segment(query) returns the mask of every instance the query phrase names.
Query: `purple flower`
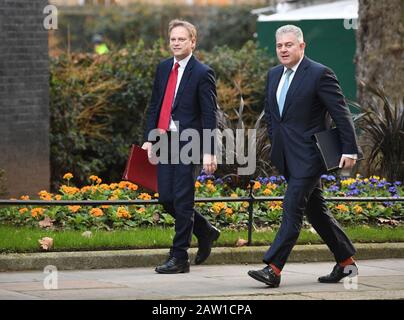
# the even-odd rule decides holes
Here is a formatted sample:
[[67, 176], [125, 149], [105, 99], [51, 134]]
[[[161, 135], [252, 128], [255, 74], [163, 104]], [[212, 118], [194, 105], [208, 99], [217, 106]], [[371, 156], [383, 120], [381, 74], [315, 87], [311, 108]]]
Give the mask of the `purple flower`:
[[385, 184], [383, 183], [378, 183], [376, 186], [376, 188], [381, 189], [379, 188], [384, 188], [385, 186]]
[[268, 179], [272, 182], [270, 183], [275, 183], [277, 181], [277, 177], [276, 176], [272, 176]]
[[394, 184], [395, 185], [399, 186], [400, 185], [403, 183], [400, 181], [395, 181]]
[[219, 184], [223, 184], [224, 182], [221, 178], [217, 178], [214, 182], [215, 185]]
[[336, 180], [335, 176], [331, 175], [328, 175], [327, 177], [327, 181], [336, 181]]
[[328, 191], [332, 192], [336, 192], [339, 191], [339, 187], [336, 185], [332, 185], [329, 189], [328, 187]]
[[347, 193], [348, 196], [355, 196], [359, 194], [361, 192], [357, 189], [354, 189]]
[[327, 179], [328, 175], [324, 174], [322, 176], [321, 174], [321, 179]]
[[393, 203], [391, 202], [383, 202], [384, 206], [389, 207], [393, 206]]
[[395, 194], [397, 191], [396, 187], [392, 186], [394, 187], [390, 187], [388, 190], [390, 193]]

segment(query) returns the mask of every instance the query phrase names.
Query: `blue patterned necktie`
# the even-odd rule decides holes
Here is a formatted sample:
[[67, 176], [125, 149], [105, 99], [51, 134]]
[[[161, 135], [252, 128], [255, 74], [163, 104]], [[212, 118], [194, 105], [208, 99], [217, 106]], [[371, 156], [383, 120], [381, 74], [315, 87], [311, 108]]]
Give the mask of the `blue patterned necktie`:
[[286, 97], [289, 86], [289, 78], [293, 71], [292, 69], [287, 69], [285, 73], [285, 80], [282, 87], [279, 97], [279, 101], [278, 102], [280, 115], [282, 116], [282, 114]]

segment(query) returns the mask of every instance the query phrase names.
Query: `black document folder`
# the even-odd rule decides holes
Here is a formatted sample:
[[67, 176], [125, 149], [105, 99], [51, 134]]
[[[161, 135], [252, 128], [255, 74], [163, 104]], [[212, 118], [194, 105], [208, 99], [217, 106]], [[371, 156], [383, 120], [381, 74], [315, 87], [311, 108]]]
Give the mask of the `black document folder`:
[[[317, 146], [320, 152], [327, 171], [333, 171], [339, 169], [339, 164], [341, 159], [342, 153], [342, 146], [340, 141], [339, 134], [337, 128], [331, 129], [314, 134]], [[358, 157], [357, 161], [362, 160], [363, 158], [363, 154], [358, 146]]]

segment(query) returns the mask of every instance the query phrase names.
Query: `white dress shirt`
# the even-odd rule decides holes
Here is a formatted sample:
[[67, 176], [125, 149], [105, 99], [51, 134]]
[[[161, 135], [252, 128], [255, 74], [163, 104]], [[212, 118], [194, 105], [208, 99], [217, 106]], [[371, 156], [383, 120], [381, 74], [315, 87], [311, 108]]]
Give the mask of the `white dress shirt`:
[[[175, 63], [178, 62], [179, 65], [178, 71], [178, 75], [177, 79], [175, 92], [174, 96], [173, 103], [175, 102], [175, 98], [184, 72], [187, 65], [187, 64], [192, 56], [192, 52], [190, 55], [183, 59], [179, 61], [177, 61], [175, 57], [174, 56], [172, 68], [174, 68]], [[170, 121], [168, 131], [172, 131], [174, 132], [178, 131], [178, 129], [175, 124], [171, 116]]]

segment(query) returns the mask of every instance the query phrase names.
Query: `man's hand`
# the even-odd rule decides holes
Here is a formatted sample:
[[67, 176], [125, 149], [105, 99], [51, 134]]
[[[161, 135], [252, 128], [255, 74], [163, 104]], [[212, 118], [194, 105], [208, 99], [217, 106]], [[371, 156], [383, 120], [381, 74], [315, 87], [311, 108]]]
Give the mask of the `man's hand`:
[[348, 157], [342, 156], [339, 164], [339, 168], [343, 169], [348, 170], [352, 169], [355, 164], [356, 164], [356, 160]]
[[150, 142], [145, 142], [142, 146], [141, 148], [147, 151], [149, 162], [153, 164], [157, 164], [158, 163], [158, 159], [157, 158], [153, 152], [152, 147], [152, 143]]
[[214, 173], [217, 168], [217, 160], [215, 155], [208, 154], [204, 154], [203, 157], [203, 168], [206, 174], [209, 175]]

